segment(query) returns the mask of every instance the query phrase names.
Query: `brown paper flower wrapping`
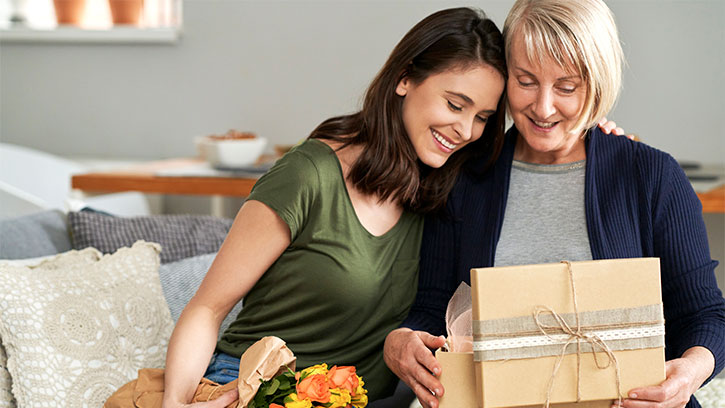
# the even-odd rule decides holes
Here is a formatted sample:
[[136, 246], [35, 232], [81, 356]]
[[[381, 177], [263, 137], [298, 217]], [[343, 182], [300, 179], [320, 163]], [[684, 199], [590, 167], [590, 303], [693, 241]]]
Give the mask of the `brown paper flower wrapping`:
[[[239, 392], [239, 398], [225, 408], [245, 408], [254, 397], [261, 384], [261, 380], [269, 380], [288, 368], [294, 371], [296, 358], [282, 340], [276, 337], [265, 337], [249, 347], [241, 357], [239, 373], [239, 378], [225, 385], [221, 385], [204, 378], [200, 382], [192, 399], [191, 403], [209, 401], [217, 398], [236, 387]], [[143, 369], [138, 371], [138, 379], [130, 382], [118, 389], [104, 404], [104, 408], [158, 408], [162, 406], [164, 387], [164, 369]]]
[[294, 371], [296, 359], [292, 352], [286, 346], [284, 341], [278, 337], [270, 336], [261, 339], [248, 348], [242, 356], [240, 362], [239, 374], [237, 388], [239, 392], [239, 399], [238, 408], [245, 408], [254, 397], [261, 384], [260, 378], [268, 381], [289, 368]]

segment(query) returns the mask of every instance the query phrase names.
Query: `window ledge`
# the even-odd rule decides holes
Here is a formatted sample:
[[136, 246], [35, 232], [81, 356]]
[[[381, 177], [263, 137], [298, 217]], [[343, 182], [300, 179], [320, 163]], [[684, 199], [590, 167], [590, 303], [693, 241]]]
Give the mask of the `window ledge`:
[[85, 29], [74, 27], [58, 27], [60, 28], [42, 30], [25, 28], [14, 28], [0, 29], [0, 42], [5, 43], [68, 43], [134, 44], [142, 43], [149, 44], [173, 44], [177, 42], [181, 33], [179, 28], [175, 27], [153, 28], [125, 27], [117, 27], [101, 30]]

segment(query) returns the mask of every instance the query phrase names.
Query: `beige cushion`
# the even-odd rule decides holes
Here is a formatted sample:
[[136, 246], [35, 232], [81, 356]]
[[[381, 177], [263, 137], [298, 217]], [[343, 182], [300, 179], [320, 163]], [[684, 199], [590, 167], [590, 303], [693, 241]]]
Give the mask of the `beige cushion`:
[[137, 375], [137, 370], [144, 367], [163, 367], [167, 344], [173, 325], [161, 288], [158, 275], [160, 249], [158, 245], [139, 241], [130, 248], [123, 248], [111, 255], [105, 255], [97, 261], [82, 262], [84, 255], [99, 258], [100, 254], [94, 250], [66, 253], [35, 266], [19, 266], [0, 263], [0, 336], [7, 353], [7, 367], [12, 379], [12, 393], [21, 407], [100, 407], [110, 394]]
[[[72, 267], [79, 264], [89, 264], [97, 261], [101, 258], [102, 254], [98, 251], [92, 248], [88, 248], [80, 251], [72, 251], [59, 255], [25, 259], [11, 260], [0, 260], [0, 269], [9, 266], [25, 266], [29, 268], [36, 268], [42, 264], [43, 268], [55, 269], [59, 268]], [[11, 375], [7, 369], [7, 355], [4, 347], [0, 344], [0, 408], [14, 408], [16, 403], [11, 391], [12, 385]]]
[[695, 396], [698, 400], [703, 408], [722, 408], [725, 403], [725, 377], [721, 378], [715, 377], [709, 383], [695, 392]]

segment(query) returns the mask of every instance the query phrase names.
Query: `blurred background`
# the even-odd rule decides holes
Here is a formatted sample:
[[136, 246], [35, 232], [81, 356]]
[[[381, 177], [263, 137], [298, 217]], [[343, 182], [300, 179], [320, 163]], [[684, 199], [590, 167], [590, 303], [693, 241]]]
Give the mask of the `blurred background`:
[[[401, 36], [418, 21], [435, 10], [461, 5], [481, 7], [501, 27], [513, 0], [460, 1], [294, 0], [283, 1], [187, 0], [172, 2], [179, 33], [177, 40], [158, 44], [130, 41], [119, 43], [76, 41], [14, 41], [0, 31], [0, 141], [86, 162], [144, 161], [196, 155], [193, 137], [235, 129], [254, 132], [269, 140], [268, 151], [276, 144], [292, 144], [305, 137], [322, 119], [357, 110], [364, 90]], [[725, 165], [725, 24], [725, 2], [721, 0], [609, 0], [616, 18], [627, 60], [622, 97], [609, 117], [645, 142], [666, 151], [682, 162], [699, 164], [719, 175]], [[208, 198], [187, 196], [167, 196], [157, 200], [159, 213], [208, 213]], [[13, 7], [37, 7], [46, 1], [43, 24], [52, 25], [52, 0], [0, 1], [3, 21], [9, 21]], [[713, 251], [725, 252], [723, 214], [706, 214]], [[233, 215], [242, 199], [229, 199], [228, 214]], [[89, 4], [92, 13], [103, 15], [103, 9]]]
[[[463, 5], [480, 6], [501, 27], [513, 0], [461, 1], [398, 1], [302, 0], [292, 1], [184, 0], [180, 39], [172, 44], [130, 44], [18, 43], [2, 41], [0, 52], [0, 135], [3, 141], [38, 148], [59, 155], [155, 159], [195, 154], [192, 137], [233, 128], [254, 131], [276, 143], [292, 143], [304, 137], [324, 118], [357, 110], [363, 91], [402, 35], [423, 17], [438, 9]], [[618, 106], [609, 116], [628, 131], [639, 135], [645, 142], [669, 152], [681, 160], [722, 164], [725, 159], [725, 140], [723, 136], [725, 107], [725, 2], [718, 0], [611, 0], [607, 2], [615, 13], [628, 63], [624, 79], [624, 89]]]

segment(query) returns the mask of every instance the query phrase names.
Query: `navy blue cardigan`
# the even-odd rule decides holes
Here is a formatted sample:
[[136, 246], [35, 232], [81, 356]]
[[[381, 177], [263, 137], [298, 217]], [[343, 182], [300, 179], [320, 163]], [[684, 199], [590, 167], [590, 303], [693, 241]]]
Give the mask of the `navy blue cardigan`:
[[[684, 351], [693, 346], [704, 346], [716, 356], [713, 376], [722, 369], [725, 362], [725, 301], [717, 285], [714, 272], [717, 262], [711, 260], [700, 202], [683, 171], [670, 155], [643, 144], [625, 138], [606, 135], [596, 128], [589, 131], [586, 142], [585, 210], [589, 241], [594, 259], [659, 257], [666, 328], [666, 359], [670, 360], [681, 356]], [[426, 218], [421, 251], [419, 286], [416, 300], [403, 326], [437, 335], [445, 334], [444, 316], [447, 303], [461, 281], [470, 283], [470, 268], [493, 266], [495, 253], [503, 222], [516, 137], [513, 127], [507, 134], [502, 153], [493, 167], [486, 172], [483, 161], [471, 164], [462, 173], [449, 198], [447, 215]]]

